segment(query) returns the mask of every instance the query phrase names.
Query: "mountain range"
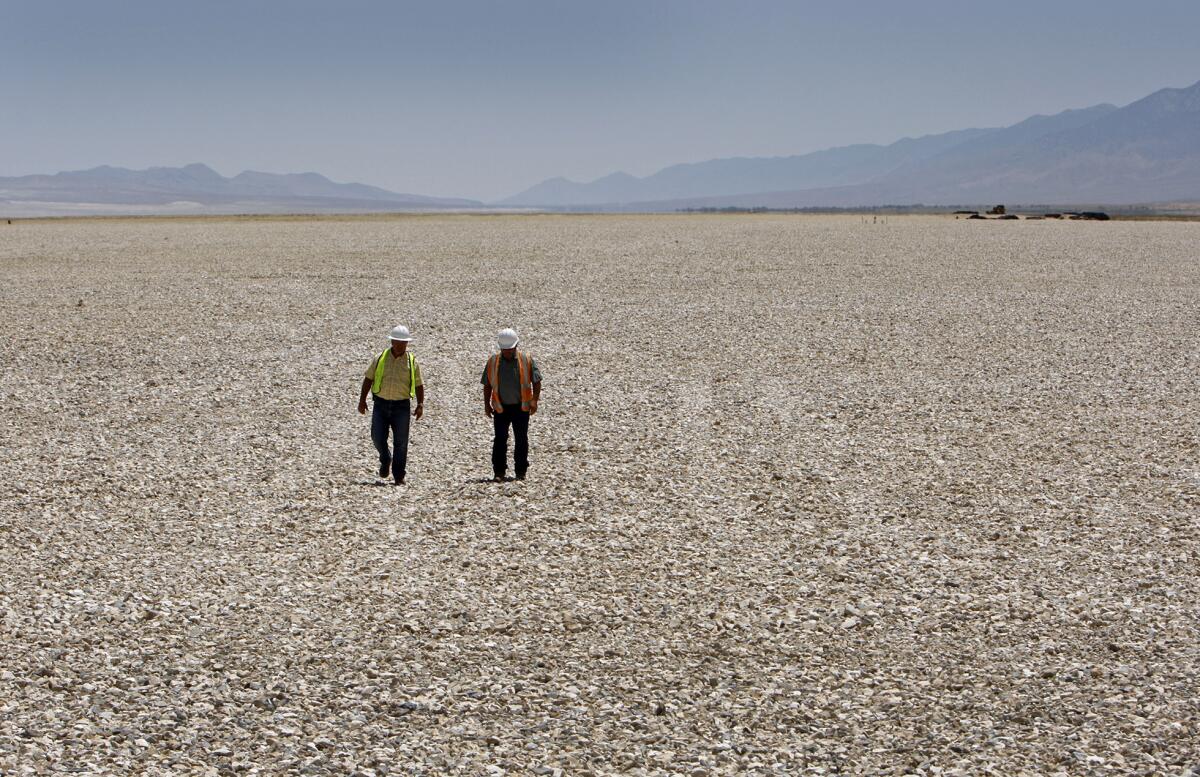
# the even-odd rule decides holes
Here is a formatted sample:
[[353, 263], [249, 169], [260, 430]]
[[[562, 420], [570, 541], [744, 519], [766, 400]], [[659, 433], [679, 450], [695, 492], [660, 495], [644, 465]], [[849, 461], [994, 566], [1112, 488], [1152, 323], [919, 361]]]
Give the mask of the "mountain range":
[[402, 194], [358, 183], [336, 183], [317, 173], [279, 174], [249, 171], [227, 178], [201, 163], [178, 168], [160, 167], [138, 170], [107, 166], [55, 174], [0, 178], [0, 213], [121, 212], [167, 213], [172, 212], [252, 213], [378, 211], [479, 208], [484, 204], [475, 200]]
[[719, 159], [671, 166], [642, 178], [618, 172], [584, 184], [555, 177], [498, 202], [404, 194], [358, 183], [336, 183], [316, 173], [280, 174], [246, 171], [227, 179], [203, 164], [135, 170], [108, 166], [56, 174], [0, 178], [0, 216], [84, 213], [296, 213], [495, 209], [654, 211], [726, 207], [807, 208], [894, 205], [976, 206], [989, 204], [1106, 205], [1200, 202], [1200, 82], [1183, 89], [1163, 89], [1122, 107], [1106, 104], [1027, 119], [1009, 127], [964, 129], [881, 145], [857, 144], [789, 157]]
[[1121, 108], [1106, 104], [1046, 116], [1038, 115], [1008, 127], [963, 130], [898, 141], [890, 145], [853, 145], [797, 156], [766, 158], [733, 158], [670, 166], [642, 179], [619, 172], [585, 184], [554, 177], [496, 204], [504, 206], [638, 210], [671, 210], [690, 207], [851, 207], [893, 204], [966, 205], [1005, 202], [1131, 204], [1200, 199], [1200, 85], [1180, 89], [1163, 89]]

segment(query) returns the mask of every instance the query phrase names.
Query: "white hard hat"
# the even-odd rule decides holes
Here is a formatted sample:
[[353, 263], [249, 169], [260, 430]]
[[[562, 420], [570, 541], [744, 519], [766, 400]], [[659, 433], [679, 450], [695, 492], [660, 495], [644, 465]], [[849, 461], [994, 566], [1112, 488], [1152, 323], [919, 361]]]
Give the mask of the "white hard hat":
[[409, 329], [403, 325], [396, 325], [391, 331], [389, 337], [390, 340], [395, 341], [408, 342], [412, 340]]
[[516, 331], [510, 328], [505, 328], [500, 331], [497, 336], [498, 344], [501, 349], [508, 349], [516, 347], [519, 341]]

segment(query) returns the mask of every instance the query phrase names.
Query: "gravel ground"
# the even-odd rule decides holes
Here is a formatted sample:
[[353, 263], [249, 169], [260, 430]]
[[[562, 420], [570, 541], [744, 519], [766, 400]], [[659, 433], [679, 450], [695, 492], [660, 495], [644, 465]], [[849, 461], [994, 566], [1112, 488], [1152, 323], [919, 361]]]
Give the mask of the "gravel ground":
[[[388, 218], [39, 221], [0, 226], [0, 355], [0, 773], [215, 774], [1196, 774], [1200, 764], [1200, 223], [967, 222], [911, 216], [872, 226], [855, 217], [432, 216]], [[414, 427], [407, 487], [379, 485], [366, 419], [354, 412], [362, 373], [395, 322], [411, 325], [428, 384], [427, 416]], [[546, 374], [542, 407], [533, 422], [530, 480], [488, 484], [490, 435], [477, 381], [496, 329], [515, 325]]]

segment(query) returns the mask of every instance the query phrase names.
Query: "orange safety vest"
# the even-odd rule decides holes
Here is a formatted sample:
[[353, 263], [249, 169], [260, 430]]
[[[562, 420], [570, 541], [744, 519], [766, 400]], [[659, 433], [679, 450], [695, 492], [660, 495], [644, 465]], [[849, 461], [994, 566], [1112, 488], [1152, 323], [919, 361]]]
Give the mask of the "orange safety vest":
[[[518, 351], [514, 354], [517, 360], [522, 410], [528, 412], [534, 399], [532, 376], [532, 357]], [[499, 366], [502, 358], [502, 354], [495, 354], [489, 358], [487, 365], [488, 380], [492, 389], [491, 402], [494, 411], [502, 412], [503, 408], [499, 392]]]

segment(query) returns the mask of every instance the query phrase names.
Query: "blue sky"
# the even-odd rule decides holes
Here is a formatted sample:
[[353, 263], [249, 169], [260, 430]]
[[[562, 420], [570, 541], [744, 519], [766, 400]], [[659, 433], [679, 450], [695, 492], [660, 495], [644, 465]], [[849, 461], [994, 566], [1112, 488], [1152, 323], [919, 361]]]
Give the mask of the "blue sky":
[[0, 177], [111, 165], [133, 167], [205, 162], [227, 176], [249, 169], [277, 172], [318, 171], [336, 180], [369, 183], [402, 192], [495, 199], [556, 175], [585, 181], [619, 170], [643, 176], [669, 164], [729, 156], [789, 155], [860, 142], [888, 143], [897, 139], [967, 127], [1008, 125], [1031, 115], [1108, 102], [1123, 105], [1164, 86], [1183, 87], [1200, 80], [1200, 4], [1194, 0], [1130, 2], [887, 3], [713, 2], [709, 0], [396, 2], [224, 1], [0, 0]]

